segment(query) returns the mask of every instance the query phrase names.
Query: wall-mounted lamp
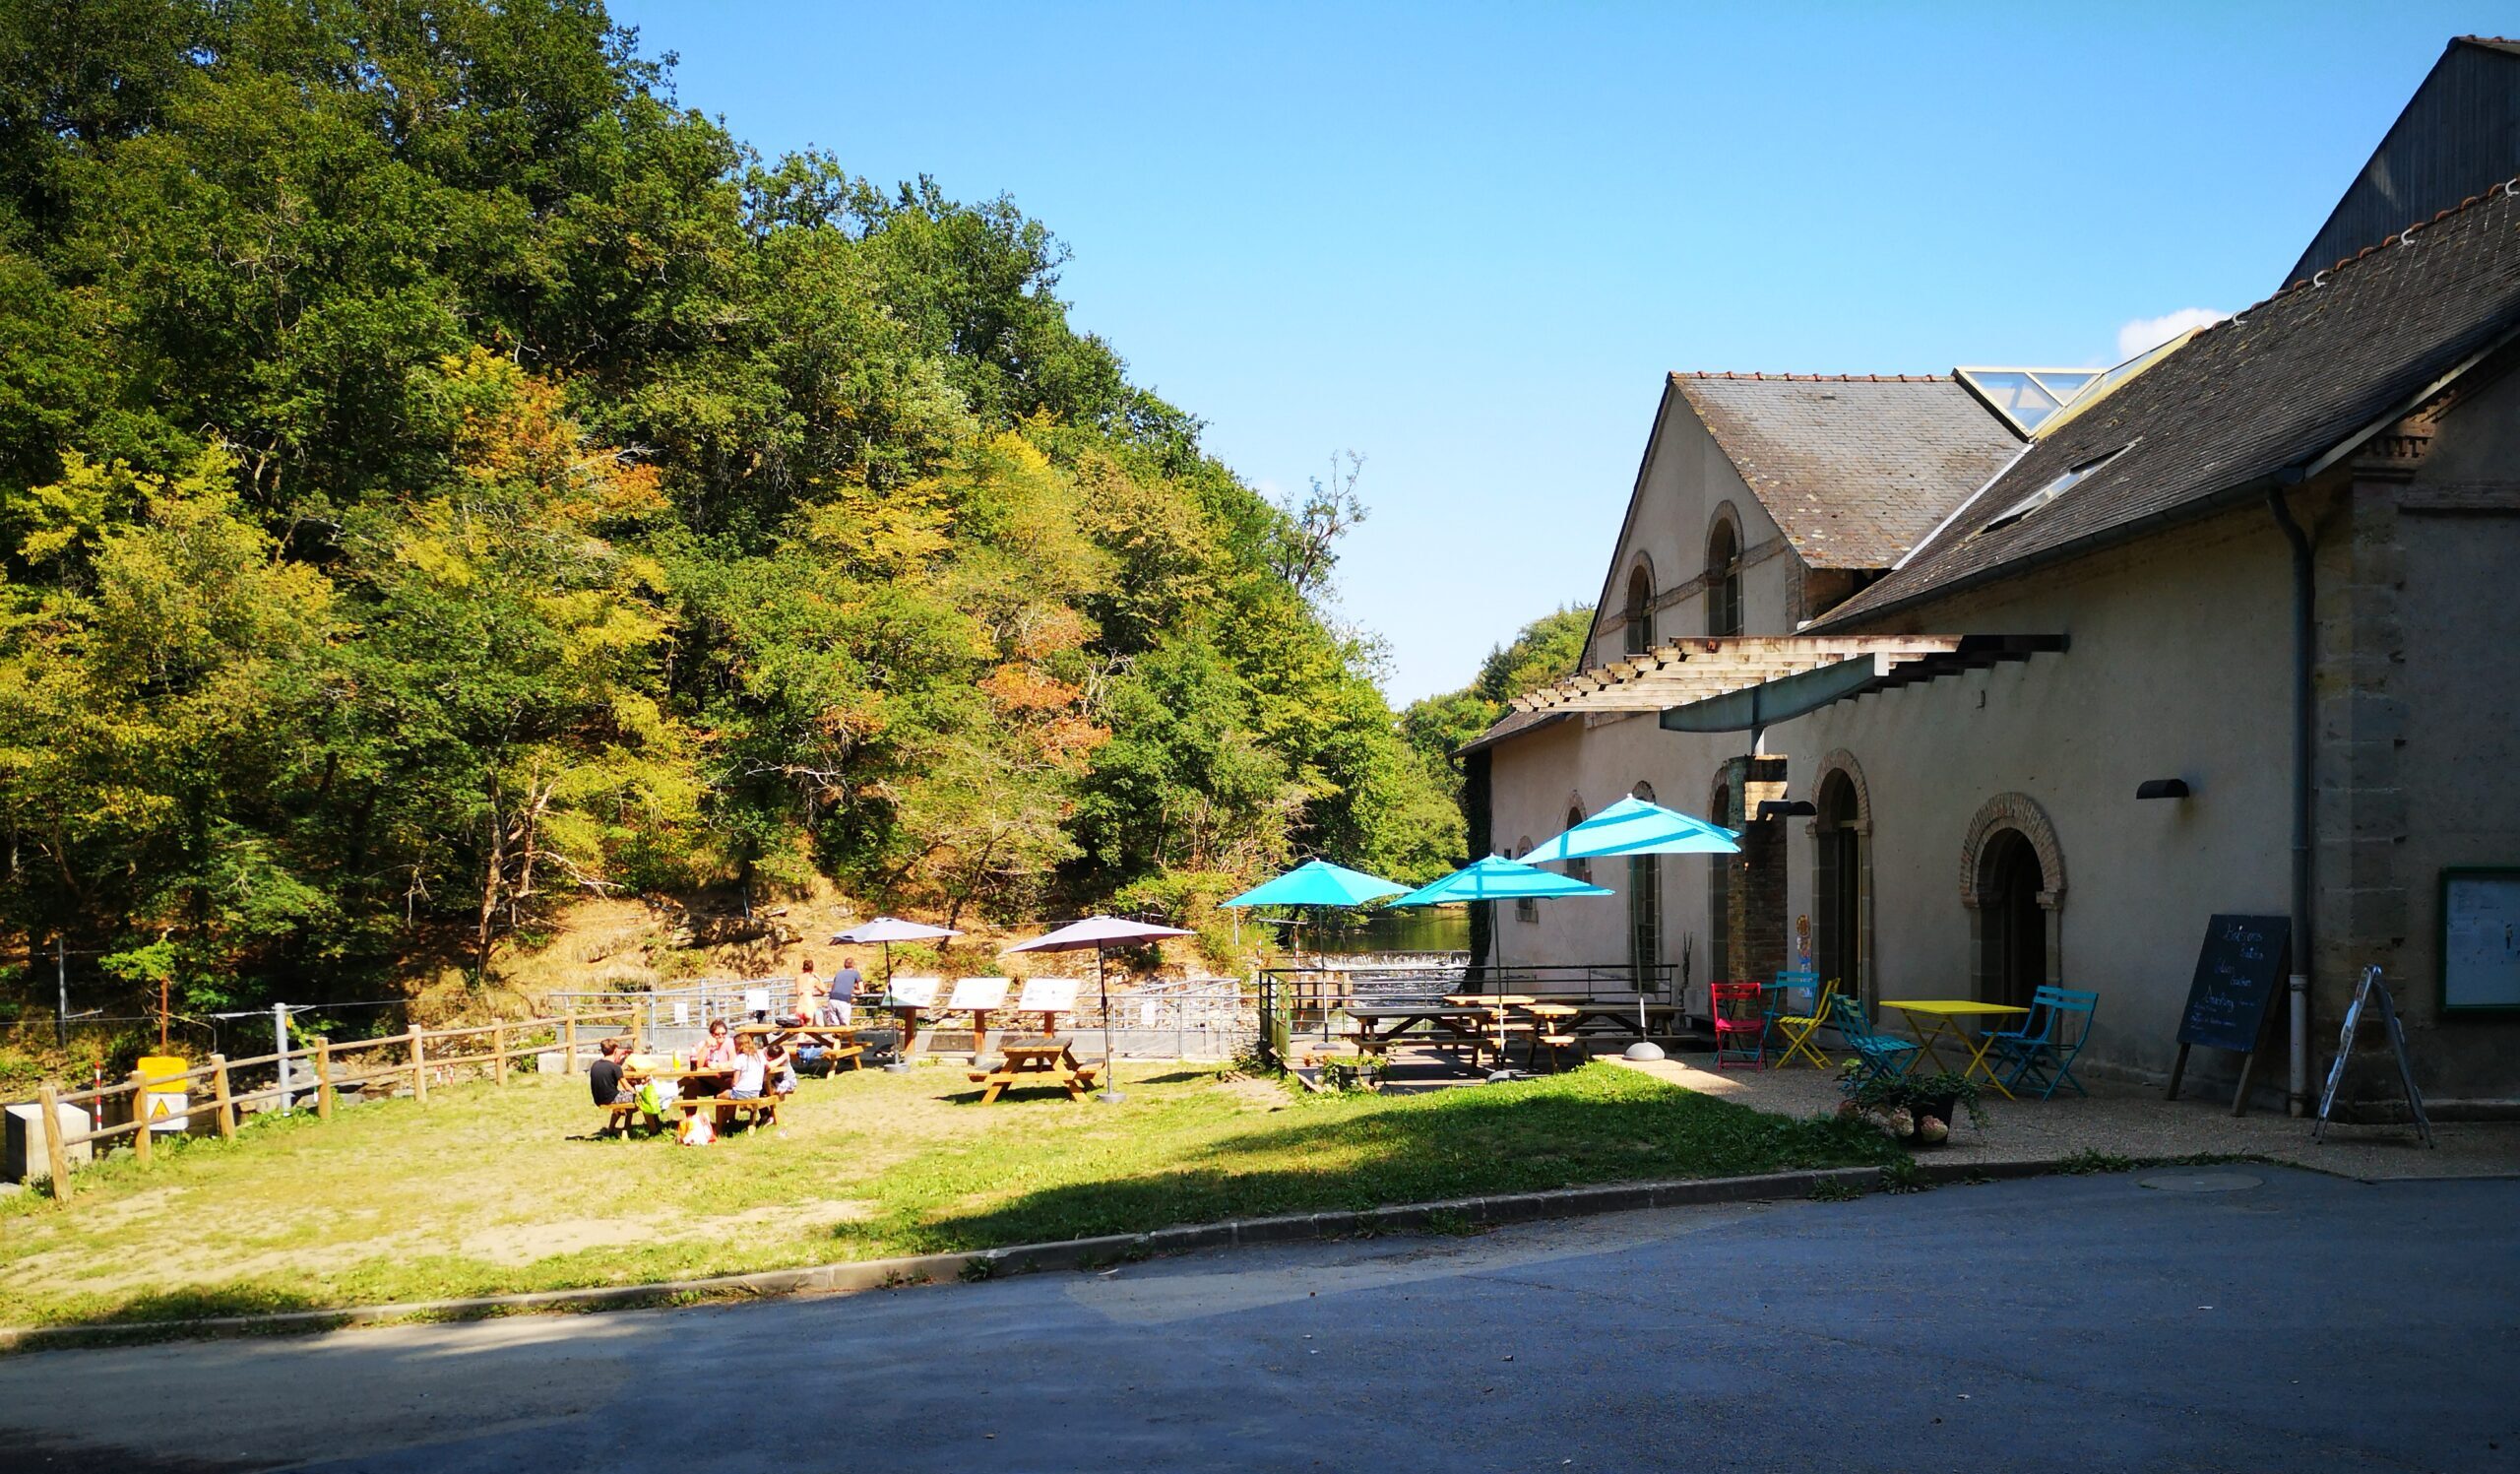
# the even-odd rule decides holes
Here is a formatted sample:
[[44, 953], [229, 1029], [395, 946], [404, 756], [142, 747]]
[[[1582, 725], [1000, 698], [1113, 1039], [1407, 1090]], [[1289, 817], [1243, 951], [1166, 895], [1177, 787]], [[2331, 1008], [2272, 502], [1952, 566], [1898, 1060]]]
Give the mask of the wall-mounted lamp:
[[2171, 778], [2150, 780], [2140, 783], [2136, 796], [2137, 800], [2183, 799], [2190, 796], [2190, 788], [2183, 779]]
[[1759, 802], [1756, 813], [1756, 821], [1761, 822], [1790, 817], [1804, 816], [1816, 816], [1816, 806], [1808, 801], [1789, 801], [1770, 800]]

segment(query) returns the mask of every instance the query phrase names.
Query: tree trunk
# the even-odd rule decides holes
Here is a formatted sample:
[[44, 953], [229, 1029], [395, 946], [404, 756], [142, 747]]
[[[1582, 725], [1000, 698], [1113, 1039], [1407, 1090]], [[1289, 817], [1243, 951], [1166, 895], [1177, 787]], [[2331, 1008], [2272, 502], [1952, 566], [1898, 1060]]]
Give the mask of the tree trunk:
[[484, 866], [484, 875], [476, 929], [476, 986], [486, 986], [489, 980], [489, 968], [496, 910], [502, 886], [505, 858], [505, 832], [493, 803], [487, 825], [489, 848]]

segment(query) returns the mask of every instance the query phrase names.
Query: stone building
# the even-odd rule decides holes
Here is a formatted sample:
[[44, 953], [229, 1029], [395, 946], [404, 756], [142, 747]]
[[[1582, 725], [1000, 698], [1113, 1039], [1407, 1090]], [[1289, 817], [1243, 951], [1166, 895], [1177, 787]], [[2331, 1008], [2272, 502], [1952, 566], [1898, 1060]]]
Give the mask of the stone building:
[[[1617, 898], [1549, 903], [1492, 919], [1515, 962], [1630, 962], [1685, 970], [1695, 1005], [1710, 978], [1762, 978], [1800, 953], [1864, 995], [2022, 1000], [2043, 981], [2101, 993], [2086, 1070], [2153, 1080], [2167, 1072], [2200, 938], [2216, 912], [2291, 916], [2300, 1022], [2266, 1040], [2259, 1080], [2298, 1094], [2326, 1057], [2359, 969], [2378, 963], [2407, 1013], [2426, 1092], [2458, 1100], [2520, 1097], [2520, 1011], [2443, 1006], [2444, 872], [2520, 864], [2520, 640], [2502, 579], [2520, 570], [2520, 199], [2502, 187], [2107, 375], [1975, 369], [1935, 378], [1671, 376], [1614, 546], [1581, 671], [1530, 699], [1465, 749], [1474, 849], [1511, 854], [1630, 791], [1744, 829], [1743, 854], [1592, 864]], [[2217, 1056], [2190, 1065], [2191, 1078], [2228, 1077], [2236, 1060]]]

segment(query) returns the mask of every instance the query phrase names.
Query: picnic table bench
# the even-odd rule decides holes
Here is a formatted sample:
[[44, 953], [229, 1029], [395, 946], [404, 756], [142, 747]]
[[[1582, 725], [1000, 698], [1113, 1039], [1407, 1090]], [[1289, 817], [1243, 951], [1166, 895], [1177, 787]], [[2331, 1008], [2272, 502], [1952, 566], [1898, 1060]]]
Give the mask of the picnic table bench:
[[1072, 1042], [1063, 1038], [1007, 1044], [1002, 1049], [1000, 1061], [992, 1068], [970, 1070], [969, 1080], [984, 1086], [980, 1104], [990, 1104], [1009, 1088], [1028, 1083], [1061, 1086], [1072, 1100], [1082, 1100], [1100, 1075], [1100, 1065], [1078, 1063], [1072, 1055]]
[[716, 1110], [721, 1125], [731, 1123], [732, 1117], [741, 1114], [754, 1125], [773, 1124], [782, 1098], [774, 1092], [754, 1098], [734, 1099], [723, 1095], [678, 1097], [667, 1104], [669, 1109], [679, 1109], [687, 1120], [705, 1108]]

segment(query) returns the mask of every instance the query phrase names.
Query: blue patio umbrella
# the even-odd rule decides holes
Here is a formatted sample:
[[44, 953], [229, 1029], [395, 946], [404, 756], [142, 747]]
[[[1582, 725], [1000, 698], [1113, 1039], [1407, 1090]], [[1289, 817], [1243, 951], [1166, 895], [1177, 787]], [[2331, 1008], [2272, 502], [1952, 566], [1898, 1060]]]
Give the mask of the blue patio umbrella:
[[1407, 891], [1410, 887], [1316, 859], [1273, 879], [1219, 904], [1229, 908], [1271, 905], [1299, 906], [1354, 906]]
[[[1414, 907], [1508, 900], [1612, 896], [1613, 890], [1546, 871], [1498, 856], [1489, 856], [1390, 903], [1394, 907]], [[1500, 937], [1498, 965], [1503, 966]]]
[[[1731, 854], [1739, 852], [1739, 833], [1632, 796], [1620, 799], [1598, 813], [1535, 847], [1523, 858], [1528, 862], [1552, 863], [1591, 859], [1690, 853]], [[1627, 1052], [1631, 1058], [1661, 1058], [1664, 1053], [1646, 1037], [1645, 989], [1642, 977], [1638, 979], [1639, 1042]]]
[[[1274, 879], [1220, 903], [1224, 907], [1243, 908], [1261, 906], [1315, 907], [1354, 907], [1406, 891], [1409, 887], [1383, 878], [1315, 859]], [[1299, 955], [1300, 911], [1296, 920], [1297, 934], [1290, 949]]]
[[1700, 853], [1726, 854], [1738, 853], [1739, 832], [1632, 797], [1623, 798], [1560, 834], [1538, 845], [1521, 858], [1528, 865], [1620, 856]]

